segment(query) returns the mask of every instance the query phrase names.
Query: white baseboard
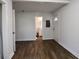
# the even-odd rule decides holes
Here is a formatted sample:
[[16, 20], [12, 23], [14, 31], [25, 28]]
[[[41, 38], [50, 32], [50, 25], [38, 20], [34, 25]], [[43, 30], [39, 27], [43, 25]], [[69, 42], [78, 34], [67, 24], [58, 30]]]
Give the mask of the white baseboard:
[[58, 43], [66, 49], [72, 54], [79, 59], [79, 54], [73, 51], [69, 48], [59, 42]]
[[[37, 39], [16, 39], [16, 41], [35, 41]], [[52, 38], [43, 38], [43, 40], [50, 40], [54, 38]]]
[[52, 40], [54, 38], [43, 38], [43, 40]]
[[16, 39], [16, 41], [33, 41], [37, 39], [35, 39]]

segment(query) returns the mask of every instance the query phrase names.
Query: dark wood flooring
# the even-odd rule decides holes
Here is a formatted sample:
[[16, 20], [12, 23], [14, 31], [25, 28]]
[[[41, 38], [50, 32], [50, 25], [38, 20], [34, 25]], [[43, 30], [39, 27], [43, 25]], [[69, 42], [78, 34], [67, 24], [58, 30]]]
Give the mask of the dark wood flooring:
[[17, 45], [16, 49], [17, 47], [15, 54], [12, 59], [79, 59], [77, 58], [70, 53], [62, 47], [56, 42], [53, 40], [48, 40], [44, 41], [40, 39], [35, 40], [37, 41], [27, 42], [17, 42], [16, 47]]

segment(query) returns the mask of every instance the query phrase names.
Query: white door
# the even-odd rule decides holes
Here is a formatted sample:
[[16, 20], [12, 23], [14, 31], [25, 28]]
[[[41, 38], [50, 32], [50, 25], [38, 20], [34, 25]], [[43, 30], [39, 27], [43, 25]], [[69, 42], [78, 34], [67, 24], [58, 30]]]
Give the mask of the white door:
[[13, 10], [13, 15], [12, 26], [13, 30], [12, 28], [13, 32], [13, 47], [15, 53], [16, 50], [16, 45], [15, 34], [15, 10]]

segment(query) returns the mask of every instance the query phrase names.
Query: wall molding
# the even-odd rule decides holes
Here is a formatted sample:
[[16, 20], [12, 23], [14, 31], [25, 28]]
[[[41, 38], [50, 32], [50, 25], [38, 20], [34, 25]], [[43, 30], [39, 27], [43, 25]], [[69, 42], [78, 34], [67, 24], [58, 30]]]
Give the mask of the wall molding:
[[[16, 39], [16, 41], [35, 41], [37, 39]], [[53, 40], [53, 38], [43, 38], [43, 40]]]
[[43, 40], [52, 40], [54, 38], [43, 38]]
[[16, 39], [16, 41], [35, 41], [35, 39]]
[[79, 59], [79, 54], [75, 52], [66, 46], [62, 44], [59, 42], [58, 43], [55, 39], [55, 41], [68, 51], [72, 54]]
[[24, 2], [22, 1], [26, 2], [24, 1], [28, 2], [26, 1], [33, 2], [47, 2], [58, 3], [69, 3], [71, 1], [65, 0], [64, 1], [62, 0], [58, 1], [60, 0], [13, 0], [13, 2]]

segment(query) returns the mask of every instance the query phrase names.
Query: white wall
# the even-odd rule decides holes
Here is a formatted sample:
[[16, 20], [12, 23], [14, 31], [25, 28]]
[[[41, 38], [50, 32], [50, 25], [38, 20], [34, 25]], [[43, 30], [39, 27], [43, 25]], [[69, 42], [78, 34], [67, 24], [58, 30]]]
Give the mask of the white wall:
[[14, 53], [13, 50], [13, 45], [12, 32], [12, 0], [4, 0], [6, 1], [5, 4], [2, 4], [2, 32], [3, 36], [2, 34], [3, 38], [3, 49], [4, 59], [11, 59], [11, 57], [12, 57]]
[[60, 43], [61, 45], [67, 49], [72, 53], [79, 58], [79, 6], [78, 8], [79, 4], [79, 0], [72, 0], [69, 2], [71, 3], [65, 6], [55, 13], [55, 16], [59, 17], [58, 18], [58, 20], [55, 24], [56, 28], [56, 32], [57, 36], [56, 34], [55, 37], [56, 41]]
[[[25, 13], [21, 12], [17, 12], [19, 13], [16, 13], [16, 21], [15, 19], [16, 23], [16, 40], [19, 41], [33, 40], [35, 40], [36, 33], [35, 32], [35, 16], [42, 16], [43, 18], [43, 34], [45, 39], [53, 39], [53, 32], [52, 28], [53, 30], [52, 21], [52, 14], [48, 13], [44, 13], [32, 12], [23, 12]], [[45, 22], [46, 20], [50, 20], [51, 23], [51, 27], [50, 28], [46, 28], [45, 26]]]

